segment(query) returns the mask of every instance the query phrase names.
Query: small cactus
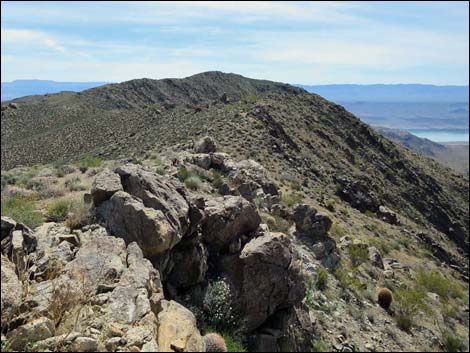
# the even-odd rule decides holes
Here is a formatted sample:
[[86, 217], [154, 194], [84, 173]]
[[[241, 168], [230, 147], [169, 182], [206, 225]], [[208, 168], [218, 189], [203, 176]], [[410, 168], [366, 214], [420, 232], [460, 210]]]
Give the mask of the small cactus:
[[387, 288], [380, 288], [378, 292], [378, 302], [381, 307], [386, 310], [389, 310], [393, 300], [393, 296], [391, 291]]
[[227, 349], [224, 338], [220, 335], [216, 333], [210, 333], [203, 336], [206, 348], [206, 352], [227, 352]]

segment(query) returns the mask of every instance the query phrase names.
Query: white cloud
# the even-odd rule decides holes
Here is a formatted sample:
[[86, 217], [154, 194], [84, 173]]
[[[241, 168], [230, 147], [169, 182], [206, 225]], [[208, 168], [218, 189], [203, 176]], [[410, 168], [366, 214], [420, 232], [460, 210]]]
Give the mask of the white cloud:
[[67, 52], [66, 48], [53, 39], [47, 34], [43, 32], [21, 29], [9, 29], [1, 28], [1, 39], [2, 43], [10, 43], [18, 45], [29, 45], [33, 44], [34, 45], [41, 44], [46, 47], [50, 48], [58, 52], [63, 53]]

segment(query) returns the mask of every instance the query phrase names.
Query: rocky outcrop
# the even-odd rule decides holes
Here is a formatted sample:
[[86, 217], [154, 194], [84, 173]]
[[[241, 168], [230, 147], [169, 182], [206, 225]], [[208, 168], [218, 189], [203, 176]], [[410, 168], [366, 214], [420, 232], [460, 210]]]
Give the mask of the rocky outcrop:
[[22, 298], [23, 290], [22, 285], [17, 276], [15, 266], [7, 257], [2, 254], [1, 257], [1, 324], [2, 330], [13, 317], [19, 313], [19, 308], [22, 302]]
[[92, 185], [91, 192], [92, 197], [94, 205], [98, 206], [105, 201], [110, 199], [112, 195], [117, 192], [123, 190], [123, 189], [119, 175], [106, 169], [98, 174], [95, 178]]
[[361, 212], [370, 211], [375, 212], [379, 209], [380, 203], [378, 198], [373, 191], [372, 192], [366, 183], [359, 180], [352, 181], [346, 178], [340, 178], [337, 180], [340, 186], [340, 187], [337, 193], [344, 200], [351, 204], [351, 206], [361, 211]]
[[299, 260], [287, 236], [281, 233], [269, 233], [251, 240], [243, 249], [240, 255], [228, 257], [222, 260], [223, 271], [228, 277], [235, 291], [236, 305], [242, 313], [244, 331], [249, 332], [257, 328], [265, 322], [267, 318], [279, 310], [291, 307], [302, 300], [305, 295], [305, 287]]
[[377, 217], [385, 222], [393, 225], [397, 225], [401, 223], [400, 222], [396, 213], [388, 208], [382, 205], [378, 209], [377, 213]]
[[211, 153], [216, 152], [217, 148], [217, 145], [215, 141], [212, 137], [206, 136], [200, 140], [195, 143], [194, 149], [196, 153]]
[[332, 222], [329, 216], [323, 213], [318, 212], [317, 210], [305, 204], [300, 204], [295, 207], [294, 212], [292, 217], [296, 225], [296, 232], [300, 235], [308, 236], [317, 239], [321, 239], [326, 237], [328, 232], [332, 225]]
[[243, 235], [248, 236], [257, 229], [261, 221], [260, 217], [255, 207], [243, 198], [235, 196], [226, 196], [213, 199], [207, 200], [204, 210], [206, 216], [202, 226], [202, 238], [205, 244], [211, 249], [217, 251], [226, 251], [231, 243]]

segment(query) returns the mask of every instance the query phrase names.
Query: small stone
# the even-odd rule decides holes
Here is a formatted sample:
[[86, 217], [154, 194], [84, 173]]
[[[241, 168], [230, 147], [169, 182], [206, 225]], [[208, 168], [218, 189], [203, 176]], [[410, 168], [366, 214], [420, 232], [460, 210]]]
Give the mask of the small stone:
[[96, 339], [89, 337], [77, 337], [73, 342], [71, 347], [73, 351], [80, 352], [90, 352], [97, 351], [98, 349], [98, 343]]

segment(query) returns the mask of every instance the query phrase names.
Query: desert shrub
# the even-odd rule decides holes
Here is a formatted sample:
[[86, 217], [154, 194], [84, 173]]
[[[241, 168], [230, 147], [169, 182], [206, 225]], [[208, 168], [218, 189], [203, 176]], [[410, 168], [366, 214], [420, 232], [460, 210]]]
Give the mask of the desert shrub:
[[38, 226], [43, 223], [43, 218], [41, 214], [36, 210], [34, 202], [36, 200], [32, 197], [13, 196], [15, 197], [8, 197], [2, 198], [1, 203], [1, 215], [4, 216], [10, 217], [16, 221], [25, 224], [29, 227], [34, 229]]
[[177, 176], [180, 181], [183, 182], [190, 176], [190, 172], [189, 171], [186, 167], [187, 166], [180, 166], [177, 173]]
[[80, 178], [79, 177], [75, 177], [73, 178], [67, 179], [64, 184], [66, 188], [70, 191], [82, 191], [86, 189], [86, 188], [82, 183]]
[[65, 221], [65, 225], [72, 230], [81, 228], [86, 225], [94, 223], [94, 216], [93, 209], [90, 204], [87, 204], [82, 200], [76, 202], [72, 203], [68, 214]]
[[82, 173], [86, 172], [89, 168], [96, 168], [100, 166], [103, 160], [99, 157], [90, 155], [91, 154], [86, 154], [86, 155], [76, 163]]
[[465, 294], [463, 290], [457, 282], [451, 279], [448, 279], [441, 275], [440, 273], [432, 271], [421, 269], [417, 271], [417, 283], [421, 286], [426, 289], [427, 292], [432, 292], [438, 294], [442, 299], [447, 300], [453, 298], [465, 299]]
[[282, 201], [286, 206], [291, 207], [292, 207], [297, 204], [302, 202], [304, 198], [303, 197], [300, 193], [295, 192], [293, 193], [287, 193], [283, 194], [282, 199]]
[[369, 256], [369, 252], [367, 246], [364, 246], [364, 244], [351, 244], [348, 248], [348, 252], [353, 266], [357, 267], [358, 266], [367, 261], [368, 261]]
[[325, 204], [326, 208], [332, 212], [336, 211], [335, 210], [336, 203], [334, 199], [329, 199], [327, 200], [326, 200]]
[[382, 239], [378, 238], [374, 238], [369, 241], [369, 245], [372, 246], [373, 246], [380, 250], [381, 254], [388, 254], [392, 250], [392, 246], [386, 241]]
[[350, 273], [341, 266], [338, 266], [334, 272], [335, 277], [337, 278], [340, 283], [340, 286], [345, 289], [351, 289], [351, 288], [355, 289], [359, 291], [366, 289], [366, 285], [361, 282], [354, 274], [353, 271]]
[[56, 177], [63, 177], [66, 175], [73, 173], [75, 170], [75, 168], [73, 166], [64, 164], [60, 164], [55, 166], [55, 173]]
[[454, 335], [450, 332], [445, 332], [442, 337], [443, 347], [445, 352], [455, 352], [464, 351], [465, 347], [464, 341], [459, 337]]
[[271, 219], [270, 217], [267, 221], [268, 226], [271, 231], [278, 232], [286, 233], [289, 229], [291, 227], [291, 223], [285, 219], [281, 217], [273, 214]]
[[326, 289], [328, 281], [328, 273], [325, 269], [321, 268], [318, 270], [317, 279], [315, 285], [316, 289], [321, 290], [322, 290]]
[[66, 198], [62, 198], [54, 201], [47, 207], [47, 216], [48, 220], [56, 222], [59, 222], [64, 221], [69, 213], [72, 206], [73, 201], [70, 199]]
[[220, 335], [216, 333], [208, 333], [203, 337], [206, 348], [206, 352], [227, 352], [227, 349], [226, 344], [224, 338]]
[[315, 295], [314, 284], [311, 278], [308, 278], [307, 280], [306, 287], [306, 291], [305, 302], [307, 306], [311, 309], [314, 309], [315, 305]]
[[377, 299], [379, 304], [383, 309], [388, 310], [390, 307], [392, 303], [393, 299], [393, 295], [391, 291], [387, 288], [382, 288], [378, 290]]
[[227, 333], [223, 333], [222, 335], [225, 341], [226, 346], [227, 348], [227, 352], [247, 352], [246, 348], [245, 347], [241, 341], [233, 336]]
[[312, 343], [312, 352], [328, 352], [330, 351], [327, 344], [324, 341], [320, 340], [314, 340]]
[[371, 218], [377, 218], [376, 213], [370, 210], [367, 210], [363, 213], [365, 213], [365, 215]]
[[334, 222], [331, 227], [329, 233], [333, 236], [339, 238], [345, 235], [346, 233], [346, 231], [340, 226], [335, 222]]
[[425, 303], [426, 293], [415, 288], [400, 288], [395, 291], [395, 300], [397, 312], [395, 316], [398, 325], [401, 329], [405, 331], [409, 331], [414, 324], [414, 320], [416, 315], [421, 311], [427, 312], [429, 310]]
[[223, 280], [218, 280], [209, 284], [204, 297], [203, 304], [205, 315], [204, 321], [210, 326], [215, 328], [219, 331], [228, 331], [236, 325], [236, 315], [232, 306], [233, 299], [229, 285]]
[[212, 184], [214, 188], [218, 189], [223, 185], [224, 181], [220, 173], [216, 171], [213, 171], [212, 178], [213, 179]]
[[202, 183], [200, 177], [196, 176], [197, 175], [193, 175], [189, 177], [184, 181], [186, 187], [187, 187], [192, 190], [196, 190], [200, 189]]

